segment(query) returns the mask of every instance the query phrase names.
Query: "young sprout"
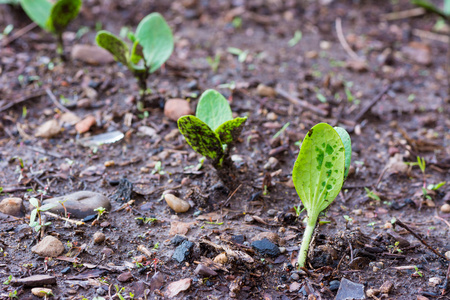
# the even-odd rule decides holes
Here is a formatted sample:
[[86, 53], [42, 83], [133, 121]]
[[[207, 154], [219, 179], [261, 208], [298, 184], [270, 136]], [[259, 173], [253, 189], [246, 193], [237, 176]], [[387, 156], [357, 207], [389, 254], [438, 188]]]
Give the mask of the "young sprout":
[[94, 209], [94, 211], [97, 211], [97, 220], [99, 220], [101, 216], [105, 213], [106, 209], [107, 208], [101, 207], [97, 207], [99, 208]]
[[248, 117], [238, 117], [233, 119], [231, 109], [229, 103], [221, 94], [214, 90], [207, 90], [202, 95], [199, 101], [196, 112], [196, 116], [183, 116], [178, 119], [178, 128], [185, 138], [187, 142], [195, 151], [209, 159], [223, 181], [227, 186], [233, 186], [232, 181], [228, 179], [229, 175], [225, 169], [232, 165], [229, 155], [229, 151], [237, 140]]
[[159, 69], [167, 60], [173, 52], [174, 45], [172, 32], [169, 26], [163, 17], [158, 13], [151, 13], [144, 18], [139, 24], [135, 33], [129, 32], [128, 37], [132, 43], [131, 51], [127, 44], [122, 39], [107, 31], [103, 30], [99, 32], [96, 37], [97, 44], [110, 52], [114, 56], [115, 60], [126, 66], [137, 79], [140, 88], [141, 100], [144, 98], [147, 91], [147, 79], [149, 75]]
[[[35, 229], [36, 232], [40, 231], [44, 226], [48, 226], [52, 223], [50, 222], [43, 223], [41, 215], [41, 212], [44, 212], [49, 210], [58, 205], [54, 203], [49, 203], [41, 206], [39, 200], [33, 197], [29, 199], [30, 204], [34, 207], [35, 207], [31, 212], [30, 217], [30, 221], [29, 226]], [[36, 220], [37, 217], [37, 222]]]
[[30, 18], [33, 21], [43, 29], [56, 35], [57, 39], [57, 52], [62, 58], [64, 53], [62, 34], [70, 22], [78, 15], [82, 2], [81, 0], [59, 0], [55, 2], [44, 0], [20, 0], [20, 3], [23, 9]]
[[350, 137], [344, 129], [339, 127], [334, 128], [325, 123], [319, 123], [312, 128], [305, 137], [301, 146], [300, 152], [293, 168], [293, 181], [297, 192], [307, 211], [307, 222], [303, 237], [298, 259], [298, 268], [304, 267], [308, 252], [309, 245], [320, 213], [327, 208], [339, 193], [343, 185], [344, 180], [348, 174], [351, 158], [351, 144]]

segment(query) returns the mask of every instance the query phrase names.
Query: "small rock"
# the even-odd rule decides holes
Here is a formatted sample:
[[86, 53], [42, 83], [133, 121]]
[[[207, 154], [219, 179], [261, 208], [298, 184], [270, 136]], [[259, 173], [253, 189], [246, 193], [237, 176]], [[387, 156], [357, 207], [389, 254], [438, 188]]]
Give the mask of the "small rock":
[[345, 278], [344, 277], [341, 281], [335, 300], [362, 299], [366, 299], [366, 297], [364, 291], [364, 285], [355, 283]]
[[286, 252], [287, 249], [284, 247], [279, 247], [280, 253], [282, 253], [282, 254]]
[[299, 290], [302, 285], [302, 284], [298, 282], [294, 282], [290, 284], [289, 289], [290, 292], [294, 292]]
[[202, 264], [199, 264], [195, 270], [194, 272], [199, 275], [206, 276], [204, 277], [209, 277], [216, 276], [217, 274], [217, 272], [216, 272], [210, 268]]
[[0, 203], [0, 212], [4, 213], [5, 214], [17, 217], [21, 217], [24, 216], [24, 211], [23, 202], [21, 198], [4, 198]]
[[55, 136], [59, 133], [61, 129], [61, 125], [60, 124], [57, 120], [53, 119], [45, 122], [37, 128], [35, 133], [35, 137], [50, 138], [54, 137]]
[[450, 213], [450, 204], [445, 203], [447, 204], [443, 204], [440, 209], [442, 213]]
[[170, 99], [166, 101], [164, 108], [164, 112], [165, 116], [174, 121], [176, 121], [181, 117], [186, 115], [190, 115], [193, 113], [190, 107], [189, 102], [183, 99]]
[[413, 41], [408, 44], [408, 45], [403, 47], [402, 50], [406, 57], [411, 60], [418, 64], [425, 65], [430, 65], [432, 61], [431, 48], [427, 45], [419, 42]]
[[98, 231], [94, 234], [93, 239], [94, 237], [94, 243], [98, 244], [102, 244], [100, 243], [104, 242], [105, 238], [105, 234], [99, 231]]
[[429, 286], [434, 287], [441, 284], [442, 283], [442, 279], [438, 277], [433, 277], [429, 278]]
[[111, 53], [104, 49], [100, 47], [90, 45], [78, 44], [73, 46], [71, 53], [71, 58], [74, 60], [80, 60], [89, 64], [93, 65], [97, 65], [108, 64], [114, 62], [114, 59]]
[[[111, 204], [109, 199], [105, 196], [99, 193], [88, 191], [82, 191], [62, 196], [44, 200], [42, 204], [55, 203], [59, 205], [49, 210], [52, 212], [58, 214], [64, 214], [65, 212], [64, 208], [65, 207], [68, 213], [73, 217], [82, 219], [94, 213], [94, 209], [101, 207], [105, 208], [107, 211], [111, 210]], [[64, 207], [60, 204], [60, 202], [64, 202]]]
[[181, 199], [171, 194], [166, 194], [164, 197], [165, 200], [170, 208], [172, 208], [175, 212], [180, 213], [187, 212], [190, 208], [190, 206], [188, 202]]
[[111, 248], [105, 247], [101, 250], [101, 253], [107, 257], [110, 257], [113, 253], [114, 255], [114, 251]]
[[271, 209], [267, 210], [267, 215], [271, 217], [276, 216], [278, 212], [278, 210], [274, 209]]
[[77, 115], [73, 114], [75, 113], [68, 112], [63, 114], [62, 114], [60, 118], [59, 119], [61, 123], [66, 124], [73, 126], [74, 125], [81, 120], [80, 119]]
[[278, 116], [273, 112], [269, 112], [266, 117], [268, 119], [266, 120], [272, 121], [276, 121], [278, 118]]
[[172, 298], [176, 296], [181, 292], [187, 290], [191, 286], [192, 280], [191, 278], [186, 278], [171, 283], [168, 285], [166, 290], [164, 294], [165, 297]]
[[216, 263], [222, 264], [222, 265], [227, 263], [228, 261], [227, 255], [224, 253], [222, 253], [218, 255], [212, 260]]
[[329, 50], [331, 47], [331, 43], [327, 41], [320, 41], [320, 45], [319, 43], [320, 49], [325, 50]]
[[336, 280], [334, 280], [329, 283], [330, 287], [329, 289], [332, 291], [334, 291], [338, 290], [340, 285], [340, 281]]
[[360, 72], [365, 72], [368, 70], [368, 66], [366, 62], [367, 61], [356, 59], [358, 60], [350, 60], [346, 62], [346, 67], [349, 69], [353, 71]]
[[108, 160], [110, 161], [105, 161], [104, 164], [105, 167], [111, 167], [115, 166], [115, 161], [113, 160]]
[[298, 281], [300, 278], [299, 274], [296, 272], [295, 272], [291, 274], [290, 278], [295, 281]]
[[27, 277], [18, 279], [14, 279], [11, 283], [13, 285], [22, 285], [25, 287], [35, 287], [45, 285], [56, 284], [56, 277], [48, 275], [35, 275]]
[[56, 238], [52, 236], [47, 236], [43, 239], [36, 245], [31, 249], [33, 253], [37, 254], [42, 257], [56, 257], [60, 255], [65, 251], [63, 243]]
[[170, 241], [170, 242], [172, 245], [177, 246], [186, 240], [186, 237], [181, 235], [178, 235], [178, 234], [174, 236]]
[[164, 274], [158, 271], [152, 277], [150, 281], [150, 291], [153, 291], [161, 288], [165, 281], [165, 277]]
[[185, 240], [176, 248], [172, 256], [172, 258], [180, 263], [181, 263], [186, 260], [189, 257], [191, 248], [195, 245], [191, 242], [187, 240]]
[[258, 95], [262, 97], [268, 97], [272, 98], [276, 96], [276, 92], [274, 88], [267, 86], [263, 84], [259, 84], [256, 90]]
[[42, 298], [48, 296], [52, 296], [53, 294], [51, 289], [47, 288], [36, 287], [31, 289], [32, 294], [38, 297]]
[[385, 281], [381, 286], [380, 289], [381, 293], [385, 294], [389, 294], [391, 291], [394, 285], [393, 282], [392, 282], [388, 280], [389, 281]]
[[121, 282], [126, 282], [130, 281], [133, 277], [133, 276], [130, 271], [126, 271], [128, 272], [121, 273], [117, 278], [118, 281]]
[[93, 115], [89, 115], [75, 125], [75, 127], [76, 131], [80, 134], [84, 133], [90, 130], [90, 128], [96, 124], [96, 120], [94, 116]]
[[264, 166], [264, 169], [267, 170], [273, 170], [277, 167], [279, 163], [278, 159], [277, 159], [274, 157], [270, 157], [267, 162]]
[[156, 137], [158, 136], [157, 132], [154, 128], [147, 126], [142, 126], [138, 127], [138, 134], [141, 135], [147, 136], [153, 138], [151, 137]]
[[367, 297], [372, 297], [377, 296], [380, 292], [380, 290], [371, 288], [369, 288], [366, 292]]
[[448, 252], [445, 252], [445, 256], [449, 261], [450, 259], [450, 251], [446, 251]]
[[278, 247], [268, 239], [264, 237], [264, 239], [256, 241], [254, 241], [251, 245], [253, 248], [263, 255], [267, 255], [275, 257], [281, 253]]

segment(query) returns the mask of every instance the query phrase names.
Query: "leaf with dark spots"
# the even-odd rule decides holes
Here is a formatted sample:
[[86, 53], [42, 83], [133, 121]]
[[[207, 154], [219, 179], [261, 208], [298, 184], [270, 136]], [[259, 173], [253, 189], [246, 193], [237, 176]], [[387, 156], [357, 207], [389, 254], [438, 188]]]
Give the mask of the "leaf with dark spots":
[[213, 160], [213, 164], [220, 164], [224, 154], [221, 141], [218, 134], [211, 130], [212, 129], [197, 117], [188, 115], [189, 116], [184, 116], [178, 119], [178, 127], [180, 131], [183, 135], [188, 143], [194, 150], [200, 154], [205, 156]]
[[237, 141], [237, 139], [239, 136], [243, 128], [243, 126], [247, 119], [247, 117], [239, 117], [232, 120], [227, 121], [221, 125], [215, 130], [218, 135], [219, 135], [220, 141], [224, 144], [230, 145]]
[[76, 18], [78, 14], [81, 7], [81, 0], [60, 0], [54, 4], [51, 10], [50, 17], [48, 20], [47, 26], [51, 32], [59, 34], [63, 32], [71, 21]]
[[107, 31], [99, 31], [96, 37], [96, 41], [99, 46], [107, 50], [113, 55], [115, 60], [127, 66], [128, 66], [129, 62], [129, 49], [127, 45], [123, 41], [113, 34]]

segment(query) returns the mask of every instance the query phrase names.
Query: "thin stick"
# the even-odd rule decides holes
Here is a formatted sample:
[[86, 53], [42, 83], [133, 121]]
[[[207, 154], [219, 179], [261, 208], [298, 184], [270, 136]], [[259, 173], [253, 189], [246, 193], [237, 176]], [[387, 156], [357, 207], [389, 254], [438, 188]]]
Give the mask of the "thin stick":
[[222, 207], [227, 205], [229, 201], [234, 195], [242, 185], [241, 183], [232, 193], [227, 199], [222, 206]]
[[6, 46], [17, 39], [18, 38], [27, 33], [33, 29], [37, 27], [37, 24], [33, 22], [17, 31], [8, 38], [2, 41], [2, 46], [4, 47]]
[[450, 227], [450, 223], [444, 219], [436, 215], [437, 216], [433, 216], [436, 218], [442, 221], [449, 227]]
[[381, 16], [381, 19], [386, 21], [390, 21], [420, 16], [426, 13], [426, 11], [423, 7], [420, 7], [412, 9], [396, 12], [388, 13]]
[[47, 215], [53, 217], [57, 219], [63, 220], [70, 223], [77, 225], [82, 225], [86, 224], [82, 221], [78, 220], [73, 220], [68, 218], [62, 217], [58, 215], [47, 211], [47, 212], [44, 213]]
[[45, 90], [47, 94], [50, 98], [51, 100], [55, 105], [57, 107], [61, 110], [65, 112], [71, 112], [71, 111], [59, 103], [55, 96], [49, 88], [46, 88]]
[[385, 94], [388, 92], [391, 86], [390, 84], [389, 84], [366, 105], [357, 115], [354, 120], [355, 124], [356, 123], [373, 107], [383, 96]]
[[2, 112], [10, 108], [15, 105], [37, 97], [45, 95], [46, 94], [42, 91], [37, 92], [37, 93], [25, 96], [22, 97], [17, 100], [13, 101], [7, 100], [1, 100], [0, 102], [2, 103], [4, 102], [8, 104], [6, 104], [0, 107], [0, 112]]
[[450, 259], [446, 258], [443, 254], [440, 253], [435, 249], [430, 246], [417, 234], [408, 226], [401, 221], [397, 218], [394, 224], [398, 224], [401, 227], [405, 229], [409, 232], [415, 237], [424, 245], [434, 253], [445, 260], [449, 261]]
[[336, 21], [336, 30], [338, 38], [339, 41], [346, 52], [352, 59], [360, 61], [362, 61], [365, 59], [360, 58], [351, 48], [347, 42], [343, 33], [342, 27], [342, 23], [340, 18], [337, 18]]
[[324, 117], [328, 115], [328, 111], [325, 110], [317, 107], [317, 106], [312, 105], [306, 101], [300, 99], [291, 95], [286, 91], [281, 88], [278, 87], [274, 90], [276, 90], [277, 94], [285, 98], [292, 103], [296, 105], [300, 106], [317, 114]]
[[431, 32], [423, 30], [417, 29], [413, 29], [412, 32], [412, 34], [418, 37], [427, 39], [441, 42], [446, 43], [448, 43], [450, 39], [448, 36]]

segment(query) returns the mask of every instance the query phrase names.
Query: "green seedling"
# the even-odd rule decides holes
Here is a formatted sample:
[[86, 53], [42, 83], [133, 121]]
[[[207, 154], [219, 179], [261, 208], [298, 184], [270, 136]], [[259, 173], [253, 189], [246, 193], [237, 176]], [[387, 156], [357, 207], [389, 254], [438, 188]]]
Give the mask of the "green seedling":
[[17, 293], [18, 294], [17, 290], [15, 290], [11, 292], [8, 294], [9, 299], [18, 299]]
[[[437, 190], [446, 184], [446, 182], [440, 182], [436, 184], [429, 184], [427, 187], [428, 190]], [[0, 191], [1, 193], [1, 189]]]
[[216, 54], [213, 60], [212, 56], [211, 58], [209, 55], [206, 59], [213, 72], [216, 73], [219, 67], [220, 63], [221, 55], [220, 53], [216, 53]]
[[64, 52], [62, 35], [70, 22], [77, 17], [81, 7], [82, 1], [80, 0], [59, 0], [54, 3], [46, 0], [21, 0], [20, 2], [23, 9], [33, 22], [34, 22], [43, 29], [55, 35], [57, 39], [57, 53], [62, 57]]
[[343, 185], [344, 180], [347, 176], [351, 160], [351, 141], [349, 136], [345, 129], [338, 127], [334, 128], [325, 123], [319, 123], [312, 128], [305, 137], [301, 146], [300, 152], [294, 166], [292, 174], [295, 187], [297, 192], [307, 211], [307, 222], [303, 237], [298, 259], [298, 268], [304, 267], [308, 252], [309, 245], [320, 213], [326, 209], [336, 197], [339, 193]]
[[423, 179], [423, 185], [425, 188], [426, 184], [426, 162], [424, 158], [423, 157], [417, 156], [417, 162], [406, 162], [404, 163], [410, 166], [419, 166], [420, 169], [422, 173]]
[[115, 60], [123, 64], [128, 68], [138, 81], [140, 89], [141, 99], [142, 100], [147, 90], [147, 79], [149, 75], [159, 69], [167, 60], [173, 52], [174, 44], [172, 32], [169, 26], [163, 17], [158, 13], [151, 13], [144, 18], [139, 24], [135, 33], [129, 32], [128, 37], [132, 43], [131, 51], [127, 44], [121, 39], [115, 35], [107, 31], [103, 30], [97, 33], [96, 40], [97, 44], [107, 50], [114, 56]]
[[163, 172], [162, 163], [161, 161], [157, 161], [151, 174], [153, 175], [156, 174], [163, 175], [167, 173], [164, 170]]
[[414, 273], [421, 277], [423, 277], [423, 276], [422, 272], [420, 272], [418, 267], [415, 265], [414, 268], [416, 272]]
[[[216, 170], [226, 169], [232, 165], [229, 155], [229, 151], [236, 142], [248, 117], [238, 117], [233, 120], [231, 108], [227, 100], [218, 92], [214, 90], [207, 90], [202, 95], [199, 101], [196, 112], [196, 116], [184, 116], [178, 119], [178, 127], [188, 143], [195, 151], [209, 159]], [[226, 181], [223, 177], [219, 174], [220, 177]]]
[[98, 221], [105, 212], [106, 212], [106, 208], [102, 207], [99, 207], [93, 210], [97, 212], [97, 219]]
[[53, 203], [49, 203], [41, 206], [39, 200], [33, 197], [29, 199], [30, 204], [34, 207], [35, 207], [31, 212], [30, 217], [30, 221], [29, 226], [35, 229], [36, 232], [39, 232], [44, 226], [48, 226], [52, 223], [50, 222], [43, 223], [41, 215], [41, 212], [44, 212], [49, 210], [57, 206], [57, 204]]
[[238, 61], [242, 63], [245, 62], [246, 59], [248, 54], [248, 50], [245, 50], [245, 51], [238, 48], [232, 47], [230, 47], [226, 50], [230, 53], [234, 55], [238, 56]]
[[142, 223], [147, 224], [152, 223], [158, 221], [158, 219], [157, 218], [147, 217], [136, 217], [135, 220], [142, 221]]
[[11, 282], [13, 278], [13, 276], [11, 275], [9, 275], [6, 281], [3, 282], [4, 285], [9, 285]]
[[289, 40], [288, 43], [289, 47], [292, 47], [299, 43], [302, 38], [302, 32], [298, 30], [297, 30], [294, 35], [294, 37]]
[[287, 122], [278, 132], [273, 135], [272, 139], [276, 139], [277, 138], [289, 127], [290, 123], [291, 122]]
[[364, 187], [365, 190], [367, 194], [366, 196], [371, 199], [373, 200], [380, 201], [381, 201], [380, 197], [373, 191], [369, 189], [366, 187]]

